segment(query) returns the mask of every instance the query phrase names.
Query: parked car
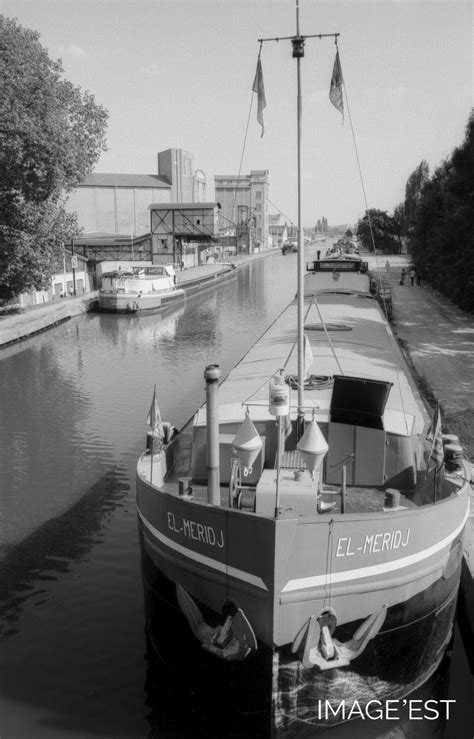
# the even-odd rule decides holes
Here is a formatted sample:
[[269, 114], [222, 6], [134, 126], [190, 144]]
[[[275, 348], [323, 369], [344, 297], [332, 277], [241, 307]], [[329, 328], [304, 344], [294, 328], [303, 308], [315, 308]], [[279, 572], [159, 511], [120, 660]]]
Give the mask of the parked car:
[[298, 250], [297, 242], [295, 241], [286, 241], [283, 246], [282, 249], [282, 254], [284, 255], [288, 253], [296, 253]]

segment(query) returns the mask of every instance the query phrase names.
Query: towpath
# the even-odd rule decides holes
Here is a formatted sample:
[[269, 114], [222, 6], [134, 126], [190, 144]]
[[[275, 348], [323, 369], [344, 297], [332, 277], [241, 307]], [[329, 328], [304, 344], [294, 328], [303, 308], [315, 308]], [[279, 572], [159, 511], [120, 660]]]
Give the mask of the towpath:
[[[389, 257], [390, 268], [387, 273], [385, 268], [386, 258], [363, 255], [369, 262], [370, 269], [381, 273], [391, 288], [393, 311], [393, 329], [417, 375], [421, 392], [433, 407], [439, 400], [441, 411], [443, 432], [457, 434], [471, 464], [471, 480], [474, 478], [474, 316], [459, 309], [453, 303], [426, 284], [412, 286], [410, 278], [406, 278], [404, 286], [399, 284], [402, 267], [408, 267], [408, 257]], [[471, 486], [471, 506], [465, 534], [459, 606], [458, 611], [463, 639], [471, 668], [474, 673], [474, 490]]]
[[379, 269], [391, 287], [393, 310], [393, 327], [396, 335], [409, 357], [418, 376], [422, 390], [431, 404], [439, 400], [446, 430], [459, 435], [470, 459], [474, 462], [474, 316], [459, 309], [449, 300], [425, 284], [411, 286], [411, 280], [407, 278], [404, 285], [399, 285], [401, 269], [408, 266], [408, 257], [389, 257], [390, 269], [387, 273], [384, 266], [387, 258], [378, 256], [376, 265], [373, 257], [369, 257], [369, 269]]

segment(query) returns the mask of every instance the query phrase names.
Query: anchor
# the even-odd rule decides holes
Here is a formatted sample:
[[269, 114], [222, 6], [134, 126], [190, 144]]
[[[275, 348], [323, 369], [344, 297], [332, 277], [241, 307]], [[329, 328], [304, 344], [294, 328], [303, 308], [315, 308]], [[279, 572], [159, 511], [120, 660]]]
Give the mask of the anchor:
[[343, 643], [332, 637], [338, 621], [333, 609], [329, 609], [321, 614], [317, 619], [313, 614], [300, 630], [296, 636], [292, 646], [292, 652], [297, 654], [303, 666], [307, 668], [316, 667], [322, 671], [347, 666], [363, 652], [369, 641], [377, 635], [385, 619], [387, 611], [387, 605], [383, 605], [378, 611], [368, 616], [355, 632], [351, 639]]
[[227, 616], [223, 625], [215, 627], [208, 625], [204, 619], [199, 608], [185, 589], [177, 583], [176, 588], [177, 599], [181, 609], [186, 617], [193, 633], [200, 642], [203, 648], [217, 657], [226, 661], [243, 661], [248, 655], [257, 650], [257, 641], [253, 630], [242, 609], [237, 608], [234, 615]]

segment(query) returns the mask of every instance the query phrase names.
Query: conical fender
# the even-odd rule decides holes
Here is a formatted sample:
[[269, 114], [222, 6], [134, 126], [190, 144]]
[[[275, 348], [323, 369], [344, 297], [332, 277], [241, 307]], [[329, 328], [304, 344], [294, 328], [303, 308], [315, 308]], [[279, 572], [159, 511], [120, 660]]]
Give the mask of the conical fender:
[[239, 458], [244, 469], [250, 469], [253, 463], [262, 449], [263, 442], [248, 414], [246, 414], [245, 418], [236, 435], [233, 441], [232, 448]]
[[297, 445], [297, 449], [301, 454], [308, 469], [313, 472], [319, 467], [328, 450], [328, 445], [316, 421], [313, 419], [308, 425], [302, 437]]

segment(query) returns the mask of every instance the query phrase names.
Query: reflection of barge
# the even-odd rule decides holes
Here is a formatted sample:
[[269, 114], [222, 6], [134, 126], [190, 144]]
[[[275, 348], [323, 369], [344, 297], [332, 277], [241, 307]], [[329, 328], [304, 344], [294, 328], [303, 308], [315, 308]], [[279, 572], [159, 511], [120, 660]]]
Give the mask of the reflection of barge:
[[173, 302], [184, 299], [184, 290], [176, 288], [176, 273], [172, 264], [161, 264], [145, 267], [128, 267], [107, 272], [102, 275], [102, 286], [99, 293], [99, 309], [103, 311], [122, 313], [131, 313], [139, 311], [156, 310], [166, 306]]
[[[272, 658], [275, 723], [299, 709], [289, 699], [293, 691], [308, 693], [314, 700], [369, 700], [401, 697], [428, 678], [440, 661], [451, 634], [461, 563], [461, 538], [468, 512], [468, 488], [463, 460], [456, 460], [448, 472], [442, 464], [441, 431], [438, 423], [433, 442], [424, 437], [426, 415], [390, 329], [370, 292], [365, 263], [325, 260], [311, 264], [305, 279], [305, 434], [298, 440], [297, 406], [286, 398], [296, 380], [294, 353], [295, 300], [220, 385], [218, 405], [214, 403], [219, 373], [213, 365], [206, 370], [208, 401], [185, 428], [172, 439], [163, 439], [159, 423], [153, 451], [141, 456], [137, 472], [137, 500], [144, 559], [176, 588], [176, 599], [194, 634], [207, 651], [225, 660], [249, 660], [260, 645]], [[270, 378], [273, 408], [270, 414], [267, 397]], [[152, 634], [159, 628], [159, 622], [150, 624]]]

